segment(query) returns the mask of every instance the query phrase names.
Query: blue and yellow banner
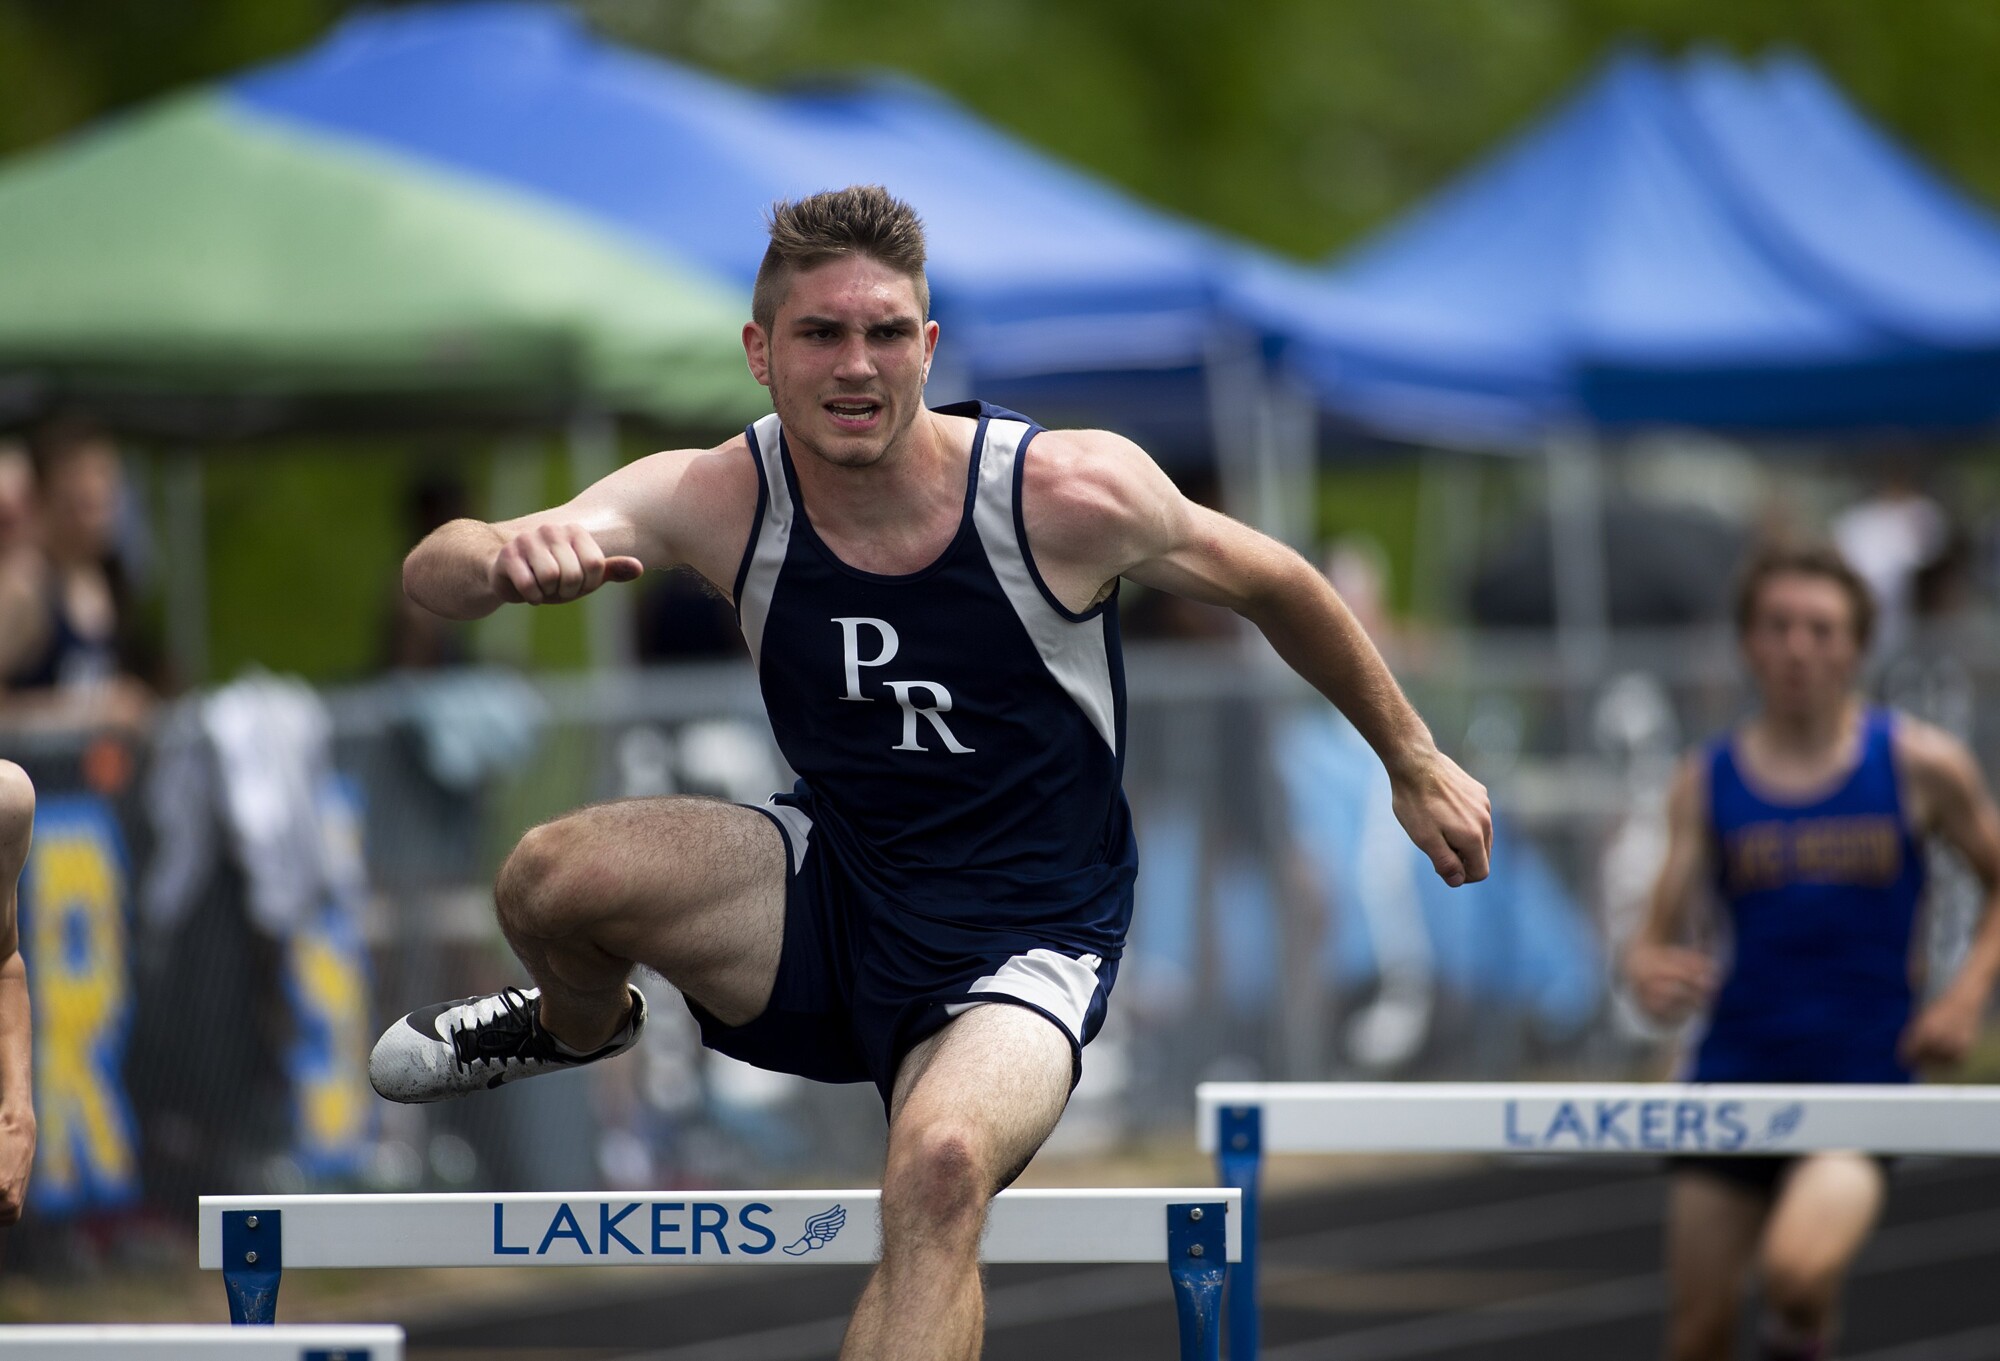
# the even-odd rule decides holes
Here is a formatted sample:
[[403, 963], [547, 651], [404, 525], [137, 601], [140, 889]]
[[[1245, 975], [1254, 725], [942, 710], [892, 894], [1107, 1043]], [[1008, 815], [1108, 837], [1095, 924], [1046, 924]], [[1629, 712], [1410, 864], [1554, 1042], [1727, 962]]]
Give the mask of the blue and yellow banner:
[[121, 1078], [132, 1007], [127, 924], [130, 879], [124, 845], [113, 809], [94, 795], [62, 795], [42, 798], [37, 811], [33, 846], [21, 882], [19, 923], [33, 1006], [36, 1103], [39, 1137], [29, 1201], [37, 1214], [53, 1217], [129, 1204], [138, 1194], [136, 1122]]
[[368, 969], [362, 931], [366, 877], [362, 870], [360, 794], [353, 782], [335, 777], [320, 791], [319, 806], [329, 863], [346, 871], [333, 874], [334, 887], [320, 907], [295, 929], [286, 946], [285, 986], [296, 1030], [284, 1062], [292, 1087], [295, 1155], [303, 1171], [314, 1178], [347, 1176], [359, 1171], [369, 1154], [376, 1105], [366, 1077], [368, 1053], [374, 1037], [370, 1026]]

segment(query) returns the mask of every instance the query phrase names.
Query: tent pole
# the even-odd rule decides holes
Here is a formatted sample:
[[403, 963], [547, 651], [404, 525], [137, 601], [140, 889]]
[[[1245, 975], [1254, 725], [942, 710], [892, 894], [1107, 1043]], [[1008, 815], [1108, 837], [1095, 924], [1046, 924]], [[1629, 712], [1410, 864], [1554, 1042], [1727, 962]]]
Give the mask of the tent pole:
[[1309, 557], [1314, 556], [1318, 535], [1318, 504], [1316, 483], [1318, 410], [1310, 395], [1292, 383], [1279, 379], [1266, 383], [1268, 423], [1266, 435], [1271, 447], [1271, 461], [1276, 477], [1277, 504], [1273, 522], [1282, 528], [1281, 540]]
[[1592, 433], [1579, 425], [1554, 430], [1547, 441], [1552, 587], [1558, 653], [1561, 663], [1569, 744], [1574, 751], [1588, 748], [1591, 697], [1609, 654], [1609, 617], [1601, 450]]
[[[594, 672], [629, 667], [636, 662], [636, 601], [628, 591], [600, 590], [585, 601], [589, 661]], [[568, 457], [572, 494], [579, 493], [617, 468], [618, 435], [615, 417], [601, 410], [588, 409], [576, 413], [568, 427]]]
[[1265, 530], [1268, 511], [1258, 473], [1262, 394], [1256, 356], [1240, 336], [1211, 336], [1204, 359], [1203, 372], [1222, 511], [1255, 527]]
[[[1281, 541], [1308, 553], [1316, 525], [1312, 487], [1318, 410], [1308, 395], [1270, 377], [1255, 343], [1239, 334], [1212, 338], [1203, 363], [1223, 511]], [[1281, 950], [1277, 969], [1275, 1057], [1279, 1071], [1294, 1081], [1325, 1076], [1324, 1018], [1327, 1012], [1325, 983], [1313, 962], [1322, 957], [1321, 934], [1328, 928], [1317, 889], [1294, 848], [1280, 835], [1280, 853], [1270, 867]], [[1245, 664], [1262, 673], [1284, 670], [1274, 651], [1244, 623]], [[1281, 722], [1292, 706], [1273, 697], [1260, 705], [1266, 720], [1249, 731], [1269, 734], [1269, 725]], [[1262, 780], [1273, 779], [1262, 743], [1246, 754]], [[1199, 910], [1214, 910], [1210, 900]]]
[[1309, 395], [1266, 374], [1261, 356], [1247, 336], [1216, 337], [1209, 343], [1203, 366], [1221, 502], [1224, 512], [1303, 552], [1310, 550], [1315, 523], [1311, 493], [1315, 451], [1317, 411]]
[[206, 554], [204, 465], [200, 455], [184, 449], [170, 451], [163, 461], [163, 503], [167, 592], [166, 613], [167, 650], [177, 682], [190, 689], [204, 685], [210, 678], [208, 578]]

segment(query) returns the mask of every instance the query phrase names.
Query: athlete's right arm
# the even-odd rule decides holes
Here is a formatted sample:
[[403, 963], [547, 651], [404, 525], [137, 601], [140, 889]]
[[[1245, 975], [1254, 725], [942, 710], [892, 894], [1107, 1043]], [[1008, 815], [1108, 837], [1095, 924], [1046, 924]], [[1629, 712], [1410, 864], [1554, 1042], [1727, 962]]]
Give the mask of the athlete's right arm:
[[12, 762], [0, 760], [0, 1226], [13, 1224], [22, 1217], [37, 1141], [37, 1126], [34, 1105], [32, 1013], [27, 972], [19, 947], [17, 904], [18, 883], [31, 845], [36, 793], [26, 773]]
[[1690, 755], [1677, 766], [1668, 800], [1668, 848], [1650, 897], [1644, 921], [1623, 953], [1621, 966], [1635, 1002], [1650, 1016], [1664, 1023], [1677, 1023], [1705, 1005], [1715, 988], [1715, 963], [1706, 952], [1688, 946], [1691, 917], [1709, 870], [1710, 853], [1706, 813], [1706, 768], [1698, 758]]
[[463, 620], [483, 618], [505, 603], [554, 604], [581, 598], [608, 581], [630, 581], [647, 569], [689, 565], [727, 591], [749, 532], [756, 499], [756, 472], [742, 437], [710, 450], [679, 450], [653, 454], [613, 472], [563, 505], [505, 522], [453, 521], [430, 533], [406, 558], [403, 571], [404, 590], [414, 602], [444, 617]]

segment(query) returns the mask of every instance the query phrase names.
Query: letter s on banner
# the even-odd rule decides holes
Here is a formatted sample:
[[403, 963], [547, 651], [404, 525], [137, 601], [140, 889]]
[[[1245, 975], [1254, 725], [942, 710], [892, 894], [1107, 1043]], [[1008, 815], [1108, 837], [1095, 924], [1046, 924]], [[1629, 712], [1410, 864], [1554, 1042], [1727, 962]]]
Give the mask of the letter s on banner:
[[126, 920], [128, 878], [123, 845], [112, 810], [94, 795], [45, 797], [38, 806], [34, 844], [23, 876], [19, 905], [22, 951], [29, 968], [33, 1009], [38, 1147], [30, 1197], [37, 1213], [54, 1216], [127, 1204], [137, 1195], [136, 1126], [121, 1077], [131, 1009]]

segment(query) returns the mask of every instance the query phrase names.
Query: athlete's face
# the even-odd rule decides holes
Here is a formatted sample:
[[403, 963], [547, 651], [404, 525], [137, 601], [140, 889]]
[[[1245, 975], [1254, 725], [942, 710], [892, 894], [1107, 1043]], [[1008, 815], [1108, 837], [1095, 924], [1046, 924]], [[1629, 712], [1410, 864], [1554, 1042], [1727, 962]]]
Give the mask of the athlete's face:
[[1851, 603], [1844, 589], [1836, 581], [1814, 574], [1778, 573], [1762, 582], [1741, 641], [1745, 657], [1766, 708], [1798, 716], [1828, 714], [1845, 704], [1854, 685], [1861, 658]]
[[752, 372], [769, 390], [789, 439], [825, 461], [845, 467], [865, 467], [879, 462], [895, 445], [922, 409], [923, 387], [938, 335], [937, 325], [924, 319], [914, 279], [865, 256], [845, 256], [794, 274], [768, 334], [753, 321], [744, 328], [744, 343]]

